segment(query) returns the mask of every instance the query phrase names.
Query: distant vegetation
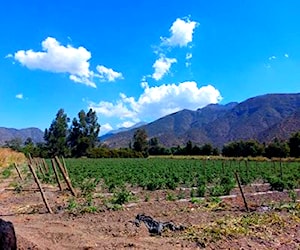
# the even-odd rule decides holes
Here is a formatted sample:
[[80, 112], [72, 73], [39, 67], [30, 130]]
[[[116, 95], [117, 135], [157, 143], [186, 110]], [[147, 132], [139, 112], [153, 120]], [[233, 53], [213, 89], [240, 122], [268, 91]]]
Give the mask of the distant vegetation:
[[87, 113], [82, 110], [78, 113], [78, 118], [73, 118], [70, 126], [68, 126], [70, 119], [61, 108], [57, 113], [55, 118], [48, 129], [45, 130], [44, 137], [45, 143], [34, 143], [31, 138], [27, 139], [24, 144], [17, 138], [6, 142], [5, 146], [14, 150], [37, 157], [47, 158], [57, 156], [71, 157], [108, 158], [133, 158], [146, 157], [150, 155], [204, 155], [208, 156], [215, 155], [222, 155], [228, 157], [257, 157], [262, 156], [270, 158], [275, 157], [280, 158], [293, 157], [297, 158], [300, 157], [300, 131], [292, 134], [288, 140], [281, 140], [276, 138], [272, 141], [268, 143], [260, 143], [255, 140], [243, 140], [233, 141], [222, 146], [222, 148], [213, 147], [209, 142], [202, 145], [198, 145], [189, 140], [185, 145], [179, 145], [175, 147], [167, 148], [162, 145], [157, 137], [149, 138], [145, 129], [141, 128], [135, 130], [131, 141], [127, 147], [116, 149], [112, 149], [103, 144], [99, 140], [100, 124], [98, 123], [96, 113], [90, 109]]

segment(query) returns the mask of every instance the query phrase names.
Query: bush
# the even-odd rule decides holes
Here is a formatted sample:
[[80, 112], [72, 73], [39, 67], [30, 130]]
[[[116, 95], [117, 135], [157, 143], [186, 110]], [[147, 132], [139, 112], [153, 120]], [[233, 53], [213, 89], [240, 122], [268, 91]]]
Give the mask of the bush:
[[283, 191], [285, 186], [283, 180], [280, 178], [276, 176], [272, 176], [267, 179], [267, 180], [269, 183], [271, 187], [271, 190], [274, 190], [282, 192]]
[[231, 190], [235, 187], [235, 180], [231, 177], [228, 175], [224, 175], [226, 176], [222, 176], [215, 184], [210, 191], [210, 195], [213, 196], [220, 196], [229, 195]]
[[133, 198], [133, 194], [129, 191], [125, 189], [122, 189], [121, 191], [114, 193], [113, 200], [112, 198], [112, 203], [115, 204], [122, 205], [132, 200]]
[[210, 195], [214, 197], [217, 196], [221, 196], [225, 195], [225, 192], [224, 187], [218, 184], [214, 186], [213, 186], [211, 190], [210, 191]]
[[222, 186], [224, 190], [224, 194], [222, 195], [229, 195], [231, 190], [235, 187], [235, 180], [231, 177], [227, 175], [226, 175], [222, 177], [220, 181], [220, 185]]

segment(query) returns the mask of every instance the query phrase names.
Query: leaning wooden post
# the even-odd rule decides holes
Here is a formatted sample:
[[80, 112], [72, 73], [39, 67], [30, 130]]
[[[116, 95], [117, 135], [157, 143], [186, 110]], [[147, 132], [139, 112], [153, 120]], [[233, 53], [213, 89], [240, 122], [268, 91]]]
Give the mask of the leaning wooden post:
[[282, 162], [282, 158], [280, 158], [280, 177], [282, 181], [283, 179], [283, 171]]
[[62, 155], [62, 160], [64, 169], [67, 176], [69, 176], [69, 175], [66, 165], [64, 157]]
[[52, 166], [55, 176], [57, 182], [60, 190], [61, 192], [63, 190], [62, 187], [59, 177], [55, 164], [55, 160], [53, 159], [51, 159]]
[[23, 179], [19, 170], [16, 163], [13, 164], [17, 172], [20, 179], [23, 180]]
[[45, 172], [43, 168], [42, 169], [42, 165], [41, 162], [39, 158], [35, 158], [33, 159], [35, 164], [35, 165], [39, 171], [42, 175], [44, 178], [45, 176]]
[[76, 193], [72, 186], [71, 182], [67, 174], [66, 173], [62, 164], [57, 156], [55, 156], [55, 159], [61, 172], [63, 176], [65, 181], [66, 181], [67, 185], [71, 192], [73, 196], [76, 196]]
[[52, 214], [53, 214], [53, 212], [51, 208], [48, 203], [44, 193], [42, 187], [38, 178], [32, 165], [30, 164], [28, 164], [30, 170], [33, 176], [35, 181], [38, 186], [40, 192], [43, 200], [49, 213]]
[[47, 173], [50, 174], [49, 169], [49, 167], [44, 158], [43, 158], [40, 160], [44, 170], [47, 175]]
[[247, 212], [249, 212], [249, 209], [247, 204], [246, 199], [244, 195], [244, 193], [242, 189], [241, 183], [240, 182], [239, 177], [237, 172], [235, 172], [235, 177], [236, 179], [241, 193], [245, 207]]

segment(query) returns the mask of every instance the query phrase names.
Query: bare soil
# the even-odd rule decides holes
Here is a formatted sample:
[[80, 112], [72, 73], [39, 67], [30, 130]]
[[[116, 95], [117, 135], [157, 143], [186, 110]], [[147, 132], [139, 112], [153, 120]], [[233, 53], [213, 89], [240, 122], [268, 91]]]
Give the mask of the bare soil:
[[[77, 214], [71, 213], [67, 208], [70, 202], [71, 196], [67, 191], [60, 192], [56, 187], [44, 185], [45, 194], [54, 213], [49, 215], [42, 201], [41, 196], [34, 183], [30, 183], [19, 193], [10, 183], [17, 183], [18, 179], [1, 179], [0, 184], [0, 215], [2, 219], [12, 221], [17, 235], [18, 249], [43, 249], [59, 250], [70, 249], [77, 250], [98, 249], [231, 249], [300, 249], [300, 223], [299, 212], [290, 212], [286, 209], [272, 209], [277, 204], [288, 204], [291, 200], [287, 192], [270, 192], [268, 184], [260, 184], [244, 187], [250, 211], [246, 212], [238, 189], [233, 190], [231, 196], [222, 197], [222, 202], [215, 203], [211, 201], [204, 200], [193, 204], [188, 197], [191, 190], [161, 191], [148, 192], [138, 189], [132, 189], [135, 193], [136, 201], [126, 204], [121, 210], [113, 211], [103, 206], [102, 212]], [[143, 225], [139, 227], [132, 223], [138, 213], [143, 213], [150, 216], [159, 221], [171, 221], [177, 225], [184, 225], [187, 229], [183, 231], [164, 231], [161, 236], [153, 236], [149, 234], [147, 228]], [[242, 227], [235, 224], [234, 219], [242, 218], [250, 213], [257, 221], [243, 226], [250, 232], [245, 234]], [[97, 194], [93, 200], [100, 205], [105, 197], [110, 195]], [[232, 226], [232, 234], [225, 231]], [[260, 218], [262, 224], [255, 228], [255, 223], [259, 223]], [[268, 217], [260, 216], [263, 214], [270, 216]], [[222, 227], [224, 222], [229, 223]], [[299, 189], [296, 195], [300, 195]], [[171, 201], [172, 197], [177, 199]], [[256, 213], [260, 217], [255, 217]]]

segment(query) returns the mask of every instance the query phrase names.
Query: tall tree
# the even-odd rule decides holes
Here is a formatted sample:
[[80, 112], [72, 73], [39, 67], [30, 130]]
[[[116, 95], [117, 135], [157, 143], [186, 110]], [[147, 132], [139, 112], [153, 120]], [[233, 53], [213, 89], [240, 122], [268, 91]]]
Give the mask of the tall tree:
[[88, 151], [96, 146], [98, 142], [98, 137], [100, 130], [100, 126], [98, 122], [97, 123], [98, 118], [97, 117], [96, 112], [91, 109], [86, 113], [82, 110], [78, 113], [78, 119], [74, 118], [71, 126], [68, 141], [71, 148], [72, 155], [76, 157], [86, 156]]
[[265, 147], [265, 156], [269, 158], [276, 157], [284, 158], [288, 156], [290, 151], [290, 149], [287, 143], [287, 142], [279, 140], [276, 137], [274, 140]]
[[293, 135], [289, 138], [289, 142], [288, 142], [290, 149], [290, 156], [293, 157], [300, 157], [300, 130], [299, 132], [292, 134]]
[[189, 140], [186, 144], [185, 149], [184, 147], [185, 155], [192, 155], [193, 143]]
[[67, 156], [69, 152], [67, 144], [68, 126], [69, 119], [62, 108], [57, 112], [55, 120], [53, 120], [50, 126], [50, 128], [45, 130], [44, 137], [49, 154], [50, 157], [55, 156]]
[[145, 129], [137, 129], [134, 134], [133, 139], [133, 149], [138, 152], [142, 152], [145, 156], [148, 154], [148, 146], [147, 137], [148, 137]]

